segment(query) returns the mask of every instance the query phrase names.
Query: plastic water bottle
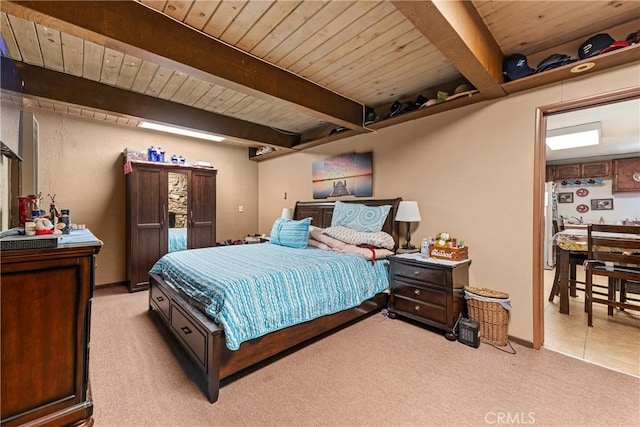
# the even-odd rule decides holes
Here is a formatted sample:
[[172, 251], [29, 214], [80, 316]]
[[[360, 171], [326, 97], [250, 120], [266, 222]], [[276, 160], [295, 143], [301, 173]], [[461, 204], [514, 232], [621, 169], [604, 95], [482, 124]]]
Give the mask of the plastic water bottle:
[[157, 151], [154, 146], [151, 146], [148, 150], [148, 161], [154, 162], [157, 161]]
[[429, 239], [427, 238], [423, 238], [421, 245], [421, 249], [420, 251], [422, 256], [426, 258], [428, 258], [430, 257], [429, 252]]

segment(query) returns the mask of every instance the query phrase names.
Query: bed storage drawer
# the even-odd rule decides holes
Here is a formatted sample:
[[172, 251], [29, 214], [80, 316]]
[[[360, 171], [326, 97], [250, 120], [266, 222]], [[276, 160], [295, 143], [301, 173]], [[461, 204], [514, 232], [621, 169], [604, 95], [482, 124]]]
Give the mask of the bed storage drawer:
[[178, 335], [186, 344], [193, 354], [200, 362], [203, 366], [206, 366], [206, 337], [185, 314], [173, 303], [170, 308], [171, 312], [171, 325]]
[[169, 320], [169, 314], [170, 300], [169, 298], [160, 287], [156, 286], [152, 286], [150, 290], [151, 294], [151, 300], [166, 319]]

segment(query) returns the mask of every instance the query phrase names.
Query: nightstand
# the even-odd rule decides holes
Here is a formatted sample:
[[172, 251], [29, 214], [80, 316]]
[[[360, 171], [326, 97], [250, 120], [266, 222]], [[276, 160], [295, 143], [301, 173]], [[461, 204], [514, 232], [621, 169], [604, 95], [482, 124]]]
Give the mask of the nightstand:
[[390, 257], [390, 277], [391, 281], [389, 305], [389, 317], [394, 318], [400, 315], [445, 331], [445, 337], [450, 340], [456, 340], [454, 328], [460, 314], [464, 315], [466, 311], [466, 303], [464, 297], [464, 288], [469, 282], [469, 266], [472, 260], [466, 260], [457, 262], [441, 260], [433, 258], [423, 258], [421, 254], [405, 254]]

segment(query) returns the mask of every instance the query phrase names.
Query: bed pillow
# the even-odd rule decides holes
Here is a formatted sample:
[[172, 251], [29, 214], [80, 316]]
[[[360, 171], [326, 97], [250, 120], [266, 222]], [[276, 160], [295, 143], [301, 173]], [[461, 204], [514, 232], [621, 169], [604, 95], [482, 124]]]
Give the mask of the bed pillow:
[[306, 248], [309, 234], [309, 226], [312, 218], [310, 217], [300, 220], [293, 220], [281, 217], [276, 219], [273, 225], [270, 236], [270, 243], [295, 248]]
[[369, 245], [387, 249], [392, 251], [395, 246], [395, 242], [392, 236], [385, 232], [381, 231], [373, 233], [363, 232], [359, 232], [352, 229], [341, 226], [334, 226], [324, 229], [323, 233], [333, 238], [348, 244], [357, 245]]
[[344, 203], [336, 200], [334, 207], [331, 224], [332, 227], [336, 226], [340, 226], [352, 229], [361, 232], [377, 232], [381, 231], [392, 205], [374, 206], [367, 206], [363, 204], [355, 203]]
[[345, 246], [347, 244], [344, 242], [327, 235], [323, 233], [324, 230], [320, 228], [315, 228], [310, 231], [310, 237], [315, 240], [324, 244], [330, 248], [338, 250]]

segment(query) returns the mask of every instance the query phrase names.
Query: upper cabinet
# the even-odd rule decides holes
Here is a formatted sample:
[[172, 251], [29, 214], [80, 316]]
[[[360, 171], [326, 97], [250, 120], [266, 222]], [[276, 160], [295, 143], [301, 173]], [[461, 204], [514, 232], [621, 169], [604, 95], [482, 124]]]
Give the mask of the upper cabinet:
[[617, 159], [613, 160], [613, 175], [612, 190], [614, 193], [625, 192], [640, 192], [640, 156], [636, 157]]
[[600, 161], [584, 163], [577, 163], [557, 165], [548, 165], [546, 169], [547, 181], [560, 180], [566, 180], [586, 178], [606, 178], [611, 177], [611, 161], [607, 160], [603, 161]]

